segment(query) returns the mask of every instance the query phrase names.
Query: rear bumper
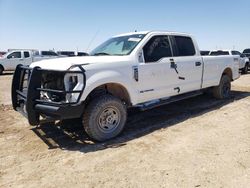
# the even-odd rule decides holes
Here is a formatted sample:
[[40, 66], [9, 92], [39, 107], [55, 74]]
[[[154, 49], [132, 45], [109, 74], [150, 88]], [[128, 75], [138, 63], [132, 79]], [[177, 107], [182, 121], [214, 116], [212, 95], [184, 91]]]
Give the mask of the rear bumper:
[[[84, 89], [77, 91], [54, 90], [46, 89], [41, 88], [41, 83], [42, 75], [43, 71], [49, 71], [45, 70], [36, 67], [32, 69], [27, 67], [22, 66], [18, 66], [14, 74], [12, 84], [12, 105], [14, 109], [19, 112], [26, 117], [31, 125], [38, 125], [42, 119], [44, 120], [48, 119], [53, 120], [57, 120], [77, 118], [81, 117], [84, 109], [84, 103], [79, 102], [81, 96]], [[74, 93], [79, 93], [79, 96], [76, 102], [72, 103], [60, 102], [45, 101], [40, 98], [41, 94], [41, 90], [42, 91], [65, 94]], [[85, 79], [85, 71], [81, 66], [80, 71], [60, 71], [66, 74], [67, 72], [74, 73], [79, 73], [84, 75], [84, 81]], [[24, 87], [25, 83], [26, 81], [26, 87]]]

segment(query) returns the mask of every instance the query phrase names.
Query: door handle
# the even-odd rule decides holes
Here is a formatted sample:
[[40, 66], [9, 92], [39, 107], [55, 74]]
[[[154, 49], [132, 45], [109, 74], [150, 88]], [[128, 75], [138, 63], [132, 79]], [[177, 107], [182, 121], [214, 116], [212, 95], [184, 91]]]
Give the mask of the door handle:
[[201, 66], [201, 62], [195, 62], [195, 66]]
[[23, 61], [25, 59], [21, 59], [18, 61]]

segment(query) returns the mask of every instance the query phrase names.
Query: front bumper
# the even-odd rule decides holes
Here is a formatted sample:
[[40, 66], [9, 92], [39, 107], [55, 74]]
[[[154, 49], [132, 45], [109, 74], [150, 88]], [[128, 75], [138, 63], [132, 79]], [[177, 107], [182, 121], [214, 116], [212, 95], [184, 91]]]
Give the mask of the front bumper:
[[[40, 124], [41, 120], [45, 120], [48, 119], [53, 120], [57, 120], [77, 118], [81, 117], [84, 109], [84, 103], [79, 102], [85, 86], [80, 90], [71, 90], [73, 91], [59, 90], [45, 89], [41, 87], [42, 74], [44, 71], [48, 71], [53, 72], [52, 70], [45, 70], [38, 67], [32, 68], [27, 67], [23, 66], [17, 66], [13, 77], [12, 86], [12, 105], [14, 109], [24, 115], [28, 120], [30, 125], [36, 125]], [[78, 99], [74, 102], [58, 102], [48, 101], [41, 99], [41, 92], [47, 92], [64, 94], [79, 93]], [[83, 74], [84, 81], [85, 83], [85, 70], [79, 65], [79, 71], [69, 71], [71, 70], [63, 71], [54, 71], [55, 72], [68, 73], [72, 73]]]

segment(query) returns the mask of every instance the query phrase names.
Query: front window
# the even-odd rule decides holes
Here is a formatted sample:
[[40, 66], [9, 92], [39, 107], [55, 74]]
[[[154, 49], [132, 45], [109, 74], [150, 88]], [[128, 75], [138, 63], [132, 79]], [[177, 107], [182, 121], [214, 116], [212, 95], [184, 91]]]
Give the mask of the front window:
[[7, 56], [7, 59], [10, 59], [21, 58], [21, 52], [14, 52], [10, 54]]
[[250, 49], [246, 49], [242, 52], [245, 53], [250, 53]]
[[90, 53], [90, 55], [129, 55], [133, 50], [139, 43], [144, 37], [146, 35], [140, 34], [136, 34], [132, 35], [116, 37], [112, 38], [108, 40], [99, 46]]
[[168, 57], [172, 57], [172, 54], [170, 45], [168, 36], [155, 36], [151, 38], [144, 47], [143, 50], [144, 58], [146, 63], [152, 62], [156, 62], [163, 58]]

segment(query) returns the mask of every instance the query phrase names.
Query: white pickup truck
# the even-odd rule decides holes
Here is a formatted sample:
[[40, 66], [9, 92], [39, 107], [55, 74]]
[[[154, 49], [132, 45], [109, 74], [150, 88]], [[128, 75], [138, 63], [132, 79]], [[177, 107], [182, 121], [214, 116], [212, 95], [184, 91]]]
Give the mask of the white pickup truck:
[[247, 73], [250, 66], [250, 65], [249, 61], [250, 62], [248, 57], [245, 57], [247, 56], [243, 54], [238, 51], [234, 50], [212, 50], [214, 51], [210, 51], [209, 55], [213, 56], [226, 55], [238, 55], [240, 57], [239, 62], [239, 70], [244, 74], [246, 74]]
[[150, 109], [154, 107], [201, 94], [208, 89], [212, 89], [213, 93], [216, 98], [223, 99], [230, 96], [231, 82], [239, 77], [239, 56], [201, 56], [197, 44], [192, 36], [182, 33], [153, 31], [151, 32], [138, 32], [119, 35], [111, 38], [92, 51], [89, 56], [65, 58], [48, 60], [32, 63], [30, 67], [18, 66], [13, 77], [12, 90], [12, 100], [13, 108], [26, 116], [31, 125], [37, 125], [44, 121], [52, 121], [78, 118], [82, 118], [82, 122], [86, 132], [93, 139], [99, 141], [103, 141], [117, 136], [124, 128], [127, 117], [127, 108], [136, 107], [142, 110]]
[[2, 57], [0, 59], [0, 76], [3, 72], [4, 71], [10, 71], [15, 70], [16, 66], [19, 65], [23, 65], [27, 66], [31, 64], [33, 62], [39, 61], [45, 59], [54, 58], [59, 56], [54, 52], [50, 51], [46, 51], [28, 50], [11, 50], [11, 51], [7, 53]]

